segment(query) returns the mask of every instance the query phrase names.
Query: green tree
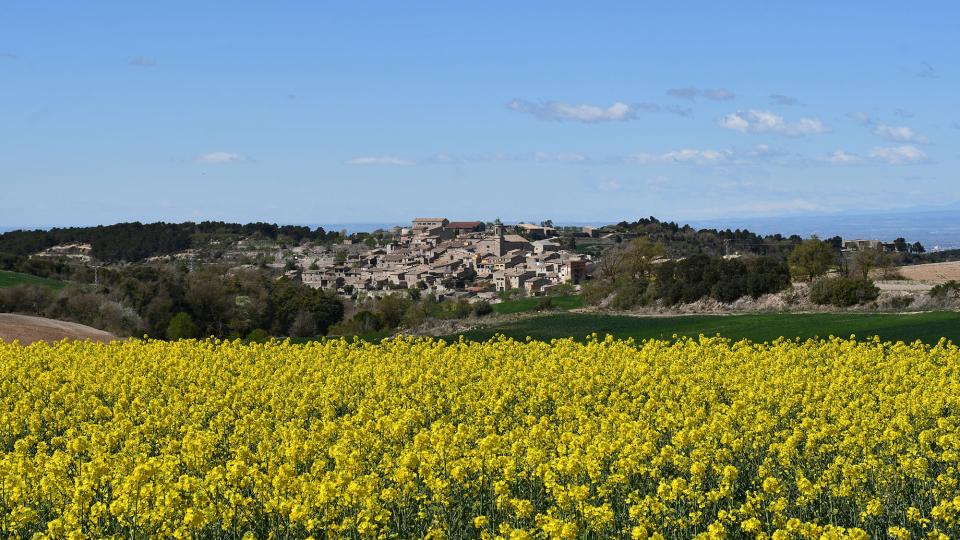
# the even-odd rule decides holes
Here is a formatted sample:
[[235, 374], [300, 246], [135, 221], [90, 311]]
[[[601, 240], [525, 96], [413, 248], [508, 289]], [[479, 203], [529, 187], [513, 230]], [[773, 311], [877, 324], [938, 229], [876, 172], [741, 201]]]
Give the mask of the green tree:
[[814, 237], [799, 244], [790, 254], [788, 258], [791, 275], [796, 279], [811, 282], [818, 277], [826, 274], [829, 269], [836, 263], [837, 257], [836, 252], [830, 244]]
[[873, 248], [869, 248], [857, 251], [853, 258], [853, 266], [852, 270], [853, 274], [863, 280], [867, 280], [871, 271], [875, 268], [880, 267], [884, 265], [884, 255], [880, 250]]
[[199, 337], [199, 330], [189, 314], [185, 312], [180, 312], [172, 317], [166, 331], [166, 335], [169, 340], [191, 339]]
[[412, 303], [409, 295], [405, 295], [400, 293], [392, 293], [381, 298], [377, 303], [376, 312], [386, 328], [394, 328], [399, 326], [403, 320], [406, 313]]
[[906, 241], [903, 237], [897, 237], [893, 243], [896, 251], [900, 253], [904, 253], [908, 251], [909, 247]]

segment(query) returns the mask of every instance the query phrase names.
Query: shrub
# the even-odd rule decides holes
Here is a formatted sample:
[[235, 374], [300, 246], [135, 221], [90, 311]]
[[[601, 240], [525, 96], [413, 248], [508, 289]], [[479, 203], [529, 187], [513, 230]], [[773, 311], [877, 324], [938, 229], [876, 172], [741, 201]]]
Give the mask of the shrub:
[[370, 311], [364, 310], [356, 313], [348, 320], [337, 324], [330, 328], [330, 333], [334, 335], [348, 336], [357, 335], [364, 335], [369, 333], [376, 332], [384, 328], [384, 323], [380, 316]]
[[933, 287], [929, 292], [929, 296], [939, 299], [954, 298], [960, 298], [960, 281], [952, 280], [945, 283], [939, 284]]
[[854, 278], [839, 277], [835, 278], [820, 279], [811, 286], [810, 293], [810, 300], [814, 303], [821, 305], [833, 305], [839, 307], [847, 307], [875, 300], [879, 295], [879, 289], [870, 280]]
[[536, 311], [544, 311], [549, 310], [554, 308], [554, 304], [552, 298], [548, 297], [541, 297], [538, 301], [536, 307]]
[[199, 337], [199, 329], [194, 323], [191, 316], [187, 313], [183, 312], [179, 312], [171, 319], [166, 332], [167, 339], [173, 340], [186, 339], [190, 339]]
[[453, 318], [460, 319], [468, 317], [473, 310], [473, 306], [464, 297], [454, 302], [450, 302], [448, 308]]
[[490, 303], [484, 300], [480, 300], [472, 305], [473, 312], [476, 316], [481, 317], [491, 314], [494, 310]]
[[588, 282], [584, 284], [581, 295], [585, 304], [590, 305], [596, 305], [600, 304], [609, 297], [614, 290], [613, 281], [597, 279]]
[[645, 295], [647, 291], [647, 282], [636, 280], [629, 280], [618, 285], [613, 300], [610, 306], [617, 309], [629, 309], [645, 303]]
[[250, 331], [247, 335], [245, 341], [249, 343], [264, 343], [269, 341], [270, 337], [269, 333], [265, 329], [257, 328]]
[[894, 309], [905, 309], [913, 303], [914, 299], [912, 296], [906, 295], [902, 295], [889, 298], [886, 303], [889, 308]]

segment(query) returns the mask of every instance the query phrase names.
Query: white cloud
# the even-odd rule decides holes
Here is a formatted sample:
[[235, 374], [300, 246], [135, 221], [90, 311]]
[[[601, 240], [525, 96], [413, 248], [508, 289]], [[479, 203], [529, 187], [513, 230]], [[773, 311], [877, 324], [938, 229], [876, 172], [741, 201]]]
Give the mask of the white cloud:
[[[574, 121], [586, 123], [591, 123], [611, 121], [625, 121], [634, 119], [636, 115], [634, 107], [622, 102], [616, 102], [606, 108], [588, 104], [570, 104], [556, 101], [535, 103], [522, 100], [514, 100], [507, 104], [511, 110], [528, 113], [542, 120], [553, 121]], [[643, 104], [642, 110], [649, 110], [649, 104]]]
[[430, 161], [436, 163], [455, 163], [461, 161], [454, 156], [444, 153], [436, 154], [430, 158]]
[[773, 133], [793, 137], [824, 133], [830, 130], [818, 118], [802, 118], [793, 123], [788, 122], [782, 117], [771, 112], [751, 109], [738, 111], [721, 118], [720, 125], [725, 128], [743, 132], [758, 133]]
[[658, 154], [641, 152], [629, 155], [626, 159], [628, 162], [642, 164], [666, 164], [675, 163], [701, 165], [713, 165], [725, 162], [730, 158], [731, 153], [726, 151], [691, 149], [679, 149]]
[[920, 144], [928, 144], [930, 140], [926, 136], [918, 133], [908, 127], [897, 127], [884, 124], [879, 124], [873, 128], [872, 133], [885, 139], [897, 142], [904, 142]]
[[920, 149], [914, 146], [908, 145], [894, 147], [879, 147], [872, 150], [869, 155], [872, 159], [894, 165], [899, 165], [917, 163], [925, 161], [927, 158], [926, 154]]
[[237, 153], [220, 151], [203, 154], [197, 157], [197, 162], [205, 164], [221, 164], [235, 162], [242, 162], [248, 160], [245, 156]]
[[404, 166], [415, 165], [416, 162], [412, 160], [395, 156], [365, 156], [351, 159], [346, 161], [346, 164], [351, 165], [381, 165]]
[[840, 165], [852, 165], [862, 163], [863, 159], [859, 156], [842, 150], [838, 150], [829, 155], [824, 161], [825, 161], [831, 164]]

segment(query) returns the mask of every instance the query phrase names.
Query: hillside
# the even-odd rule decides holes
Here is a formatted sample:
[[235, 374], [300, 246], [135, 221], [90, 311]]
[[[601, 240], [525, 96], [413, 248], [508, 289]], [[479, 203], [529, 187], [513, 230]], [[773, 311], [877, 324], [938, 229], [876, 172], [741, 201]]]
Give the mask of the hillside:
[[16, 272], [0, 270], [0, 288], [7, 287], [13, 287], [19, 285], [34, 285], [46, 287], [56, 290], [63, 288], [66, 284], [62, 281]]
[[87, 326], [75, 323], [31, 316], [6, 313], [0, 313], [0, 341], [9, 342], [16, 340], [25, 345], [38, 341], [55, 342], [63, 339], [78, 340], [88, 339], [98, 342], [108, 342], [118, 339], [113, 334]]

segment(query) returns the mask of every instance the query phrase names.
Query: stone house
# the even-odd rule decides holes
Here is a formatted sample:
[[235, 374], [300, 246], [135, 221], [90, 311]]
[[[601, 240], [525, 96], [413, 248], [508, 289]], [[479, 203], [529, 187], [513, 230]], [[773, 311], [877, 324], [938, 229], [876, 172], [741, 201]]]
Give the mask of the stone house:
[[415, 218], [412, 222], [412, 229], [421, 231], [426, 230], [442, 228], [449, 224], [449, 220], [445, 218]]
[[444, 227], [451, 230], [458, 235], [484, 231], [486, 226], [484, 222], [480, 221], [456, 221], [454, 222], [450, 222]]

